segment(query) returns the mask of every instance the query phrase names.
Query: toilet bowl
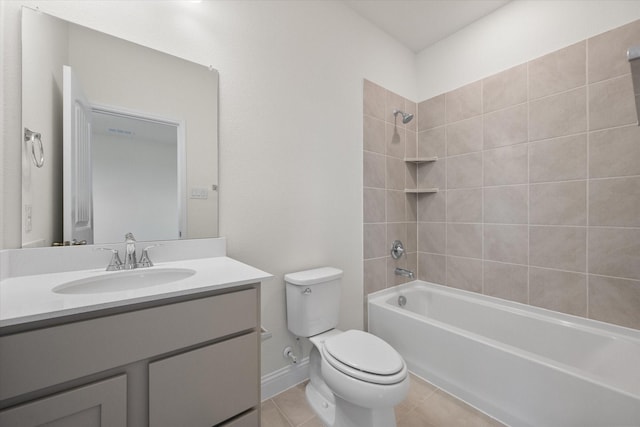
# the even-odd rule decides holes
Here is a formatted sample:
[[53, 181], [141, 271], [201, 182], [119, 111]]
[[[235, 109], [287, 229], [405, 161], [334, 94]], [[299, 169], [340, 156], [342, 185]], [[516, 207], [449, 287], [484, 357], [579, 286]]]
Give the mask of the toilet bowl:
[[289, 328], [295, 335], [309, 338], [313, 345], [310, 355], [310, 380], [305, 391], [308, 402], [325, 426], [330, 427], [392, 427], [396, 425], [393, 407], [402, 401], [408, 393], [409, 381], [407, 366], [399, 353], [383, 340], [371, 334], [357, 330], [340, 331], [336, 329], [339, 303], [341, 270], [327, 267], [285, 275], [287, 299], [287, 320]]

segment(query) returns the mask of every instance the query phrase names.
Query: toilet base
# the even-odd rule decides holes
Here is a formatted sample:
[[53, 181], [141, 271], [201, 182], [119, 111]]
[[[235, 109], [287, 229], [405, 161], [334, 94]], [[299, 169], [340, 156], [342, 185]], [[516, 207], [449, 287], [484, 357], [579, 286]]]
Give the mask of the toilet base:
[[324, 426], [329, 427], [334, 427], [335, 421], [335, 412], [336, 414], [335, 404], [324, 396], [315, 388], [311, 382], [306, 385], [305, 391], [306, 397], [309, 404]]
[[378, 409], [360, 407], [336, 396], [336, 412], [335, 417], [336, 421], [334, 427], [396, 427], [395, 411], [393, 407], [378, 408]]
[[311, 382], [305, 388], [306, 398], [312, 409], [324, 426], [329, 427], [396, 427], [395, 413], [393, 407], [377, 409], [365, 408], [354, 405], [349, 402], [334, 395], [335, 404], [320, 393]]

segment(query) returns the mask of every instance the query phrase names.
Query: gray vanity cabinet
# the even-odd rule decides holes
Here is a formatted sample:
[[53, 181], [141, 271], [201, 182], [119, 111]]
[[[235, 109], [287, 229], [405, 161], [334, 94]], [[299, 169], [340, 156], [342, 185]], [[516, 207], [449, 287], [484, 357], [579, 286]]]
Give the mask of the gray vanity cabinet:
[[0, 427], [21, 427], [43, 425], [59, 426], [146, 427], [179, 426], [208, 427], [216, 425], [238, 427], [259, 426], [259, 299], [258, 284], [174, 300], [166, 300], [140, 309], [0, 336]]
[[40, 399], [9, 409], [0, 412], [0, 426], [6, 427], [17, 426], [21, 427], [46, 425], [50, 427], [118, 427], [125, 426], [127, 421], [127, 411], [126, 390], [127, 384], [125, 374], [116, 377], [98, 382]]
[[152, 363], [149, 367], [149, 397], [150, 425], [155, 427], [194, 426], [209, 426], [217, 424], [252, 407], [259, 400], [257, 382], [259, 375], [258, 361], [255, 356], [257, 349], [257, 333], [252, 333]]

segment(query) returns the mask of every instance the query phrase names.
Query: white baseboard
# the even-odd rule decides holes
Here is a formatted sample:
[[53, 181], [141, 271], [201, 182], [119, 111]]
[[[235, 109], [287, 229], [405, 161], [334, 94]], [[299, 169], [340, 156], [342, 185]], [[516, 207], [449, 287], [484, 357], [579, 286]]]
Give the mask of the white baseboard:
[[262, 376], [261, 381], [261, 400], [264, 401], [271, 398], [284, 391], [300, 383], [309, 378], [309, 358], [307, 357], [296, 364], [287, 366]]

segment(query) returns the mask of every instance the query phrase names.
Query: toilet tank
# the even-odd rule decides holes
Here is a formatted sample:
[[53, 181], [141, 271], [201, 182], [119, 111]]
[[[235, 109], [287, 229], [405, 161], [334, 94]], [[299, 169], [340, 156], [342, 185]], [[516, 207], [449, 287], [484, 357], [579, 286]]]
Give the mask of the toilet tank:
[[338, 323], [341, 292], [340, 285], [343, 272], [337, 268], [329, 267], [325, 267], [286, 274], [284, 277], [286, 285], [287, 323], [290, 331], [297, 336], [308, 337], [327, 331], [336, 327]]

